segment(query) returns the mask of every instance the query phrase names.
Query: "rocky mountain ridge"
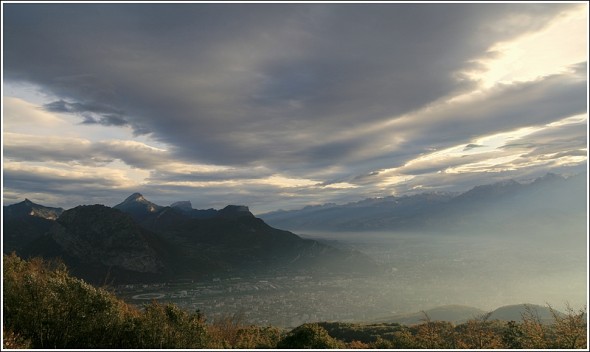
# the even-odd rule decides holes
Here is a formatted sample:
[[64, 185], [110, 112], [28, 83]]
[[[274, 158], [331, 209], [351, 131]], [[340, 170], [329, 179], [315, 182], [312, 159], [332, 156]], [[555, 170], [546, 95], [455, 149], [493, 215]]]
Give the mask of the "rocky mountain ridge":
[[[40, 256], [47, 258], [61, 258], [71, 269], [74, 274], [89, 281], [99, 283], [108, 279], [118, 283], [129, 282], [162, 281], [213, 275], [253, 273], [265, 271], [334, 271], [376, 270], [377, 266], [367, 257], [358, 252], [340, 250], [309, 239], [304, 239], [290, 232], [273, 228], [254, 216], [246, 206], [230, 205], [220, 210], [195, 210], [186, 203], [173, 207], [164, 207], [151, 202], [139, 193], [135, 193], [113, 208], [102, 205], [83, 205], [62, 212], [55, 220], [41, 219], [30, 214], [15, 222], [11, 219], [4, 219], [4, 225], [8, 232], [4, 237], [12, 239], [11, 243], [4, 242], [4, 253], [14, 251], [23, 257]], [[42, 220], [43, 226], [30, 226], [29, 236], [22, 236], [18, 228]], [[21, 207], [20, 203], [4, 209], [12, 214]]]
[[24, 201], [15, 204], [11, 206], [3, 206], [4, 212], [3, 216], [10, 218], [21, 218], [29, 216], [32, 216], [49, 220], [54, 220], [58, 218], [64, 210], [63, 208], [47, 207], [33, 202], [26, 198]]

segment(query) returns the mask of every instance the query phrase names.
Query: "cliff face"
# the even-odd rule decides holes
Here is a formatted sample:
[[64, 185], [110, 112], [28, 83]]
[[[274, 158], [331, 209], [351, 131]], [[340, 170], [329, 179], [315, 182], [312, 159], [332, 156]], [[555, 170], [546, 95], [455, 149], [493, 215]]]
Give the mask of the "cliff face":
[[163, 264], [156, 250], [150, 246], [150, 239], [151, 235], [134, 223], [131, 217], [117, 210], [100, 205], [92, 205], [90, 206], [81, 206], [65, 211], [59, 218], [51, 229], [48, 235], [65, 254], [78, 259], [82, 262], [144, 273], [159, 273], [163, 269]]

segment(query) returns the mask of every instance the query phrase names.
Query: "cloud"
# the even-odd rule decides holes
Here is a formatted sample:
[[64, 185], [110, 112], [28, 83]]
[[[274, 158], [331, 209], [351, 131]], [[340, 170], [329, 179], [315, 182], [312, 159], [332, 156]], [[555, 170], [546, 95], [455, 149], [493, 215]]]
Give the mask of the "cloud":
[[544, 78], [536, 81], [500, 87], [475, 97], [471, 100], [452, 103], [444, 102], [434, 105], [403, 118], [395, 120], [381, 128], [383, 135], [382, 140], [388, 139], [387, 134], [400, 133], [405, 137], [396, 147], [403, 150], [417, 146], [420, 150], [409, 154], [413, 156], [425, 151], [429, 148], [442, 149], [448, 146], [456, 145], [460, 141], [467, 144], [478, 137], [529, 126], [538, 126], [585, 112], [586, 106], [584, 98], [586, 94], [586, 83], [576, 75], [563, 74]]
[[124, 113], [118, 110], [108, 106], [102, 106], [95, 104], [73, 103], [69, 103], [63, 100], [60, 100], [49, 103], [43, 105], [44, 109], [51, 112], [66, 113], [74, 114], [83, 117], [83, 124], [99, 124], [107, 126], [125, 126], [129, 124], [124, 117]]
[[471, 143], [467, 145], [466, 145], [464, 149], [464, 151], [466, 151], [476, 148], [480, 148], [485, 146]]
[[[335, 154], [346, 155], [347, 150], [342, 143], [333, 149], [331, 141], [307, 151], [301, 141], [288, 136], [301, 128], [313, 129], [307, 142], [320, 141], [332, 133], [355, 128], [410, 112], [451, 93], [470, 89], [474, 83], [457, 79], [455, 75], [495, 41], [540, 28], [566, 7], [555, 4], [533, 6], [436, 4], [432, 6], [390, 4], [338, 6], [332, 5], [266, 5], [236, 6], [187, 4], [172, 6], [95, 4], [80, 6], [60, 4], [29, 6], [14, 4], [6, 7], [5, 40], [5, 71], [7, 79], [27, 80], [42, 86], [61, 98], [47, 107], [88, 115], [84, 122], [110, 125], [137, 124], [152, 132], [158, 140], [173, 145], [200, 161], [227, 164], [242, 164], [252, 162], [302, 162], [322, 160], [329, 164]], [[495, 21], [505, 22], [502, 30], [486, 25]], [[268, 138], [256, 138], [262, 125]]]
[[261, 170], [261, 168], [226, 168], [219, 170], [203, 170], [197, 171], [179, 172], [173, 169], [166, 168], [154, 171], [150, 176], [149, 181], [154, 183], [165, 182], [204, 182], [227, 181], [247, 179], [262, 179], [272, 176], [272, 171], [268, 170]]
[[49, 162], [65, 162], [83, 165], [93, 165], [97, 166], [104, 165], [117, 159], [132, 167], [144, 169], [151, 169], [170, 163], [170, 155], [167, 151], [152, 147], [140, 142], [117, 140], [110, 140], [95, 142], [81, 138], [34, 135], [4, 132], [4, 156], [10, 159], [24, 162], [28, 161]]
[[86, 191], [93, 190], [97, 192], [102, 189], [109, 189], [124, 188], [133, 184], [126, 176], [124, 172], [109, 168], [99, 169], [101, 173], [97, 173], [97, 168], [90, 169], [84, 166], [70, 167], [67, 171], [58, 165], [48, 166], [36, 166], [17, 163], [4, 164], [4, 181], [10, 185], [11, 189], [26, 192], [35, 192], [51, 190], [51, 192], [60, 193], [64, 193], [78, 191], [82, 190]]
[[46, 130], [67, 125], [66, 121], [63, 120], [53, 114], [49, 113], [26, 101], [15, 97], [6, 96], [4, 97], [3, 112], [3, 120], [5, 129], [13, 131], [13, 132], [20, 131], [24, 132], [25, 130], [29, 131], [39, 129]]
[[[25, 82], [39, 88], [46, 98], [34, 115], [60, 127], [48, 132], [29, 132], [13, 118], [8, 122], [5, 155], [12, 162], [53, 162], [86, 166], [132, 169], [150, 175], [144, 181], [152, 187], [169, 187], [199, 183], [209, 184], [215, 191], [198, 190], [207, 199], [222, 195], [228, 185], [244, 181], [244, 196], [259, 205], [265, 202], [253, 192], [276, 192], [278, 185], [298, 181], [297, 191], [285, 192], [285, 199], [328, 200], [367, 196], [401, 190], [401, 181], [412, 187], [442, 170], [481, 162], [493, 157], [475, 153], [464, 158], [406, 164], [434, 151], [462, 145], [466, 152], [484, 151], [488, 144], [478, 142], [478, 138], [532, 126], [541, 126], [586, 111], [586, 66], [584, 62], [530, 81], [494, 86], [484, 91], [474, 72], [486, 72], [486, 60], [506, 54], [492, 51], [498, 43], [508, 43], [550, 27], [562, 16], [586, 5], [576, 4], [83, 4], [4, 4], [4, 80], [7, 85]], [[521, 154], [572, 155], [580, 148], [581, 134], [564, 127], [544, 141], [519, 139]], [[5, 97], [13, 116], [33, 109], [25, 102]], [[128, 142], [121, 136], [89, 135], [98, 128], [129, 132]], [[507, 148], [493, 152], [495, 159], [512, 155]], [[343, 194], [344, 185], [356, 186]], [[576, 143], [564, 143], [573, 135]], [[74, 129], [69, 119], [78, 119]]]

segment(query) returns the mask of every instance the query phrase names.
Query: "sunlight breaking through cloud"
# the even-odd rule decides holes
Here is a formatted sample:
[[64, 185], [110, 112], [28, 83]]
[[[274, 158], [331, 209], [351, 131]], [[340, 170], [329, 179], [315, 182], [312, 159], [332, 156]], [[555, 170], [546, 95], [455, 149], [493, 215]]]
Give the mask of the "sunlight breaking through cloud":
[[587, 21], [588, 7], [580, 6], [563, 14], [541, 31], [527, 34], [510, 41], [498, 43], [490, 49], [492, 58], [481, 60], [486, 68], [480, 72], [471, 74], [472, 79], [480, 80], [483, 88], [487, 89], [497, 84], [510, 84], [520, 81], [531, 81], [541, 77], [562, 72], [570, 66], [587, 60], [588, 37], [584, 34], [588, 25]]

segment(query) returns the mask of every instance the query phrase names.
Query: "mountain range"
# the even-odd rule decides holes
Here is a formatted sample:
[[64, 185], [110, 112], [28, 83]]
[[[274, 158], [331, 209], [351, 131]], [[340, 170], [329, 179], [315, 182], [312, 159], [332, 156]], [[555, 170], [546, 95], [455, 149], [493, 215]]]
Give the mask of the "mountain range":
[[192, 279], [209, 275], [238, 275], [273, 271], [340, 272], [376, 270], [378, 266], [366, 256], [357, 251], [337, 249], [313, 240], [304, 239], [290, 232], [273, 228], [252, 214], [246, 206], [230, 205], [220, 210], [194, 210], [189, 202], [177, 202], [170, 206], [160, 206], [149, 201], [139, 193], [135, 193], [113, 208], [102, 205], [82, 205], [66, 210], [36, 204], [27, 199], [23, 202], [3, 207], [4, 253], [14, 252], [23, 257], [41, 256], [45, 258], [59, 258], [67, 264], [72, 274], [94, 283], [119, 283]]
[[567, 177], [551, 174], [526, 182], [511, 180], [475, 187], [463, 193], [423, 193], [411, 195], [367, 199], [357, 202], [340, 205], [332, 204], [309, 206], [299, 210], [270, 212], [258, 215], [271, 225], [295, 231], [388, 231], [412, 231], [444, 233], [480, 233], [509, 234], [517, 232], [558, 232], [571, 227], [572, 231], [586, 233], [587, 203], [587, 173]]
[[229, 205], [222, 209], [195, 210], [189, 201], [174, 202], [171, 206], [156, 205], [137, 192], [112, 208], [102, 205], [81, 205], [68, 210], [36, 204], [29, 200], [3, 207], [3, 253], [15, 252], [24, 257], [38, 256], [63, 259], [73, 274], [93, 282], [161, 281], [215, 275], [267, 272], [375, 272], [382, 270], [369, 257], [353, 249], [302, 238], [292, 232], [278, 229], [334, 231], [392, 231], [478, 234], [483, 233], [498, 236], [520, 233], [556, 236], [564, 240], [575, 237], [576, 242], [587, 234], [587, 177], [585, 173], [569, 177], [552, 174], [527, 182], [508, 181], [479, 186], [460, 194], [438, 193], [424, 193], [399, 197], [374, 198], [342, 205], [330, 204], [306, 207], [296, 211], [280, 211], [254, 216], [245, 205]]
[[420, 312], [394, 315], [373, 320], [372, 323], [397, 323], [407, 325], [419, 324], [424, 322], [427, 317], [433, 321], [448, 321], [456, 324], [460, 324], [472, 319], [483, 318], [487, 316], [487, 320], [522, 321], [523, 317], [531, 314], [540, 321], [546, 323], [551, 323], [555, 320], [553, 314], [554, 312], [558, 316], [564, 316], [564, 313], [554, 310], [552, 313], [549, 307], [532, 304], [515, 304], [500, 307], [492, 311], [487, 312], [478, 308], [460, 305], [449, 305], [437, 307]]

